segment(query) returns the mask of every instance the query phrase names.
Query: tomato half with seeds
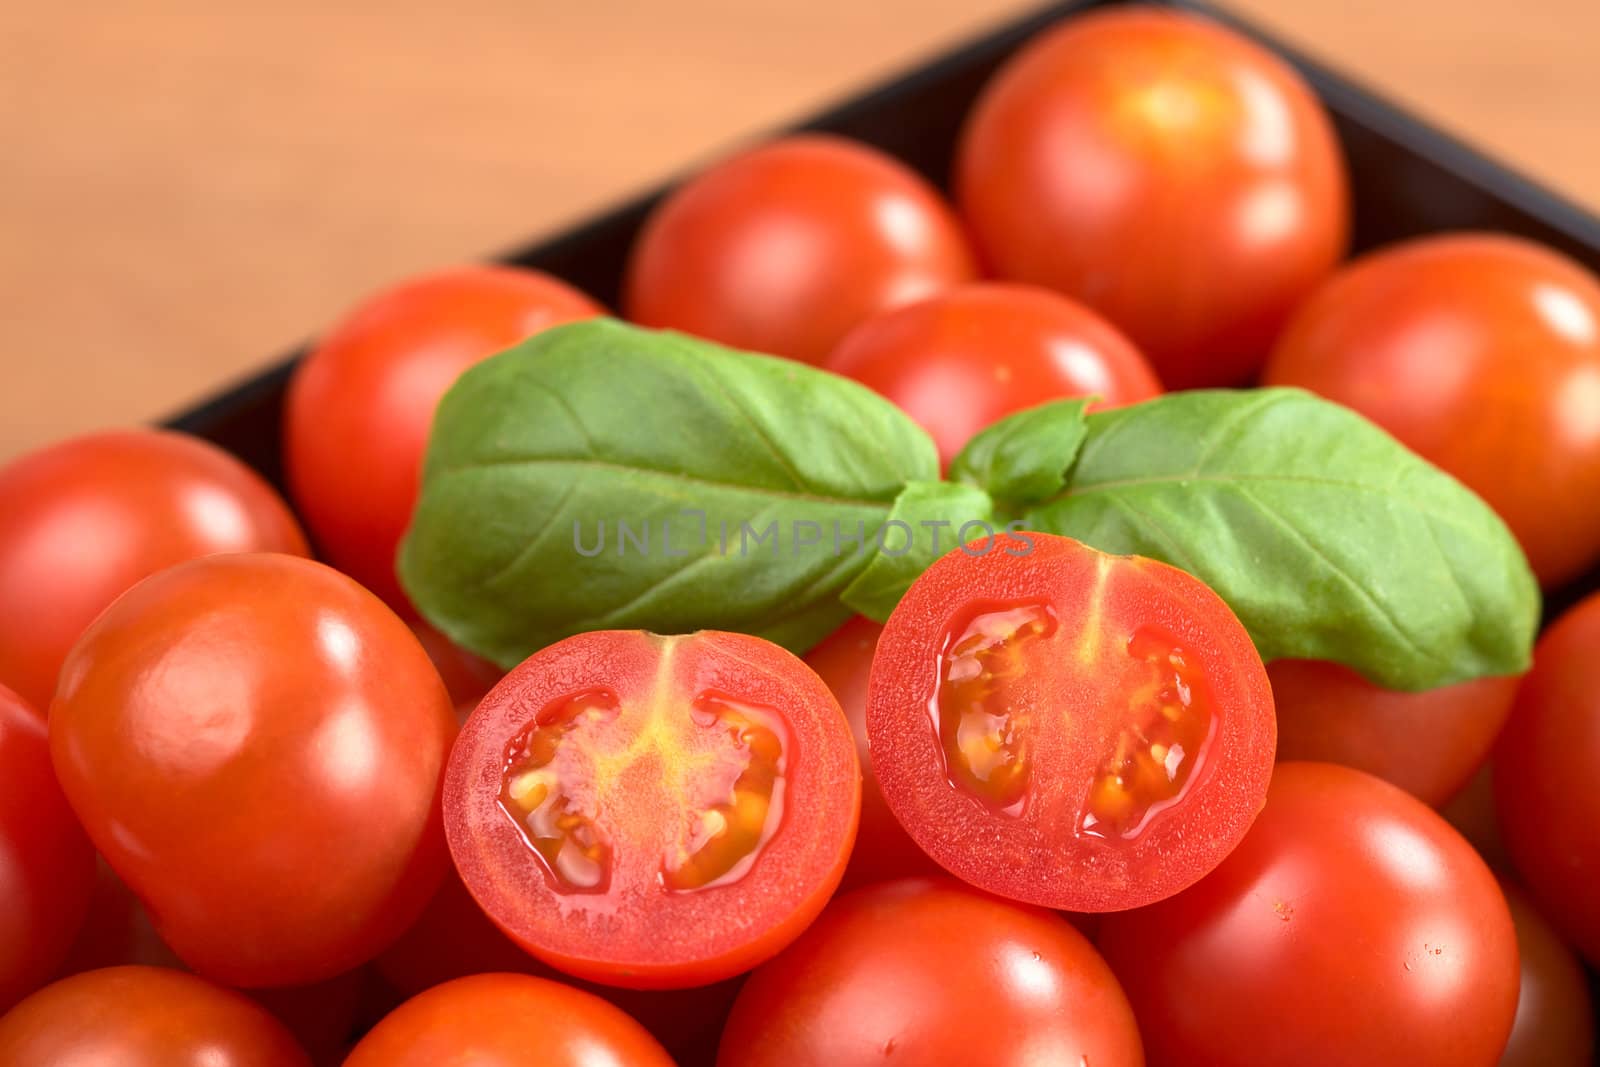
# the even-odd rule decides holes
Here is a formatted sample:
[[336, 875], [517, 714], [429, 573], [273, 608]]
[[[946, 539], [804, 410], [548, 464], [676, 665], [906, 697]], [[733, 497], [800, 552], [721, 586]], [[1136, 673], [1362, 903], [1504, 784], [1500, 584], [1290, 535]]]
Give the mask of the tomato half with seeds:
[[1244, 628], [1220, 598], [1196, 578], [1152, 559], [1108, 555], [1068, 538], [1033, 533], [969, 543], [941, 558], [914, 583], [886, 624], [872, 669], [866, 716], [874, 769], [889, 806], [921, 848], [952, 873], [983, 889], [1025, 902], [1086, 913], [1135, 907], [1171, 896], [1213, 869], [1241, 838], [1263, 803], [1274, 757], [1275, 727], [1269, 679]]
[[468, 888], [490, 918], [527, 951], [575, 976], [639, 989], [705, 985], [749, 969], [787, 945], [817, 915], [840, 880], [855, 835], [861, 794], [859, 766], [848, 725], [828, 687], [791, 653], [756, 637], [708, 631], [686, 636], [660, 636], [638, 631], [599, 631], [568, 638], [529, 657], [484, 698], [458, 737], [446, 772], [445, 817], [450, 850]]

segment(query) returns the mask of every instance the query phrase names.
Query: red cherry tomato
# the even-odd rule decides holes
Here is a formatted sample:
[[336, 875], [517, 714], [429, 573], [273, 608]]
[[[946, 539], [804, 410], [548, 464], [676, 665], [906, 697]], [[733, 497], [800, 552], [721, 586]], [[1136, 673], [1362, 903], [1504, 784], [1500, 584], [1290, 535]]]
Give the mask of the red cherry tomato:
[[1493, 762], [1484, 766], [1450, 802], [1440, 809], [1441, 815], [1468, 840], [1492, 869], [1504, 873], [1514, 869], [1499, 828], [1493, 793], [1492, 776]]
[[117, 966], [136, 965], [184, 969], [184, 964], [158, 934], [146, 908], [102, 857], [94, 858], [94, 879], [89, 901], [88, 917], [80, 929], [60, 973], [68, 975]]
[[852, 326], [881, 311], [975, 278], [975, 264], [958, 220], [933, 188], [899, 162], [869, 146], [829, 135], [807, 134], [778, 139], [718, 163], [670, 194], [648, 219], [628, 262], [624, 286], [626, 316], [643, 325], [677, 329], [736, 347], [819, 363]]
[[285, 1029], [269, 1013], [240, 994], [179, 971], [153, 967], [127, 966], [93, 971], [65, 978], [39, 991], [0, 1018], [0, 1063], [17, 1067], [281, 1067], [310, 1067], [310, 1061]]
[[1277, 715], [1279, 760], [1325, 761], [1353, 767], [1392, 782], [1436, 809], [1452, 798], [1487, 759], [1515, 699], [1518, 677], [1482, 678], [1424, 692], [1398, 692], [1378, 687], [1343, 665], [1309, 660], [1280, 660], [1267, 664]]
[[835, 698], [803, 663], [777, 646], [750, 636], [712, 632], [666, 638], [638, 631], [597, 631], [566, 639], [537, 653], [511, 672], [470, 716], [449, 758], [444, 809], [451, 851], [465, 883], [485, 912], [518, 944], [566, 973], [622, 986], [664, 988], [707, 984], [747, 970], [785, 946], [815, 917], [840, 880], [856, 830], [860, 775], [852, 740]]
[[316, 1064], [340, 1064], [356, 1036], [358, 1017], [370, 976], [367, 968], [360, 968], [311, 984], [251, 990], [246, 994], [279, 1021]]
[[494, 664], [475, 655], [456, 645], [436, 629], [420, 619], [411, 619], [410, 627], [433, 663], [446, 687], [459, 719], [463, 721], [487, 692], [504, 676], [504, 672]]
[[51, 754], [64, 791], [98, 849], [148, 907], [163, 939], [197, 972], [235, 986], [302, 985], [346, 971], [372, 957], [417, 915], [438, 883], [444, 860], [437, 789], [456, 721], [439, 677], [405, 624], [354, 581], [320, 564], [278, 554], [212, 556], [170, 569], [136, 586], [91, 625], [68, 658], [50, 720]]
[[1139, 1030], [1120, 987], [1094, 948], [1061, 917], [987, 897], [946, 878], [881, 883], [840, 897], [799, 940], [749, 977], [734, 1006], [717, 1058], [718, 1067], [874, 1067], [901, 1062], [918, 1067], [1024, 1067], [1030, 1065], [1142, 1067]]
[[1282, 335], [1265, 372], [1266, 383], [1304, 387], [1365, 414], [1414, 451], [1459, 478], [1495, 508], [1518, 537], [1539, 579], [1549, 587], [1574, 576], [1600, 556], [1600, 403], [1600, 280], [1564, 256], [1523, 239], [1483, 234], [1457, 234], [1413, 240], [1370, 254], [1336, 275], [1305, 304]]
[[804, 659], [835, 695], [850, 725], [862, 771], [861, 811], [857, 838], [840, 889], [845, 890], [880, 881], [919, 876], [932, 877], [943, 873], [941, 868], [919, 848], [892, 813], [882, 795], [871, 762], [865, 718], [869, 674], [882, 626], [858, 615], [810, 651]]
[[1244, 628], [1217, 595], [1186, 572], [1146, 558], [1110, 556], [1062, 536], [1027, 534], [971, 543], [942, 557], [914, 583], [886, 623], [873, 664], [866, 713], [874, 770], [889, 806], [919, 846], [949, 871], [978, 887], [1013, 899], [1073, 911], [1105, 911], [1139, 906], [1172, 895], [1214, 868], [1242, 837], [1265, 797], [1274, 751], [1273, 705], [1267, 676]]
[[235, 458], [203, 440], [176, 433], [140, 430], [81, 436], [15, 459], [0, 469], [0, 680], [40, 710], [49, 706], [61, 664], [82, 630], [117, 596], [148, 575], [182, 561], [218, 552], [274, 551], [305, 555], [306, 542], [287, 506], [264, 480]]
[[603, 309], [580, 291], [546, 274], [512, 267], [469, 265], [415, 278], [368, 297], [329, 332], [297, 367], [285, 401], [284, 449], [287, 475], [294, 498], [324, 556], [403, 613], [411, 609], [394, 573], [396, 551], [415, 507], [424, 452], [435, 409], [447, 389], [470, 366], [550, 326], [602, 314]]
[[1104, 916], [1097, 943], [1125, 988], [1140, 1023], [1152, 1067], [1350, 1067], [1413, 1067], [1418, 1064], [1494, 1067], [1511, 1029], [1519, 989], [1516, 941], [1509, 911], [1493, 876], [1464, 840], [1427, 806], [1378, 778], [1330, 763], [1283, 763], [1276, 768], [1266, 807], [1239, 847], [1202, 881], [1175, 897], [1141, 910]]
[[0, 685], [0, 1013], [47, 981], [62, 963], [85, 919], [94, 882], [94, 854], [58, 786], [50, 764], [45, 720], [8, 689]]
[[1570, 610], [1545, 632], [1536, 646], [1533, 670], [1527, 675], [1493, 758], [1493, 783], [1499, 827], [1517, 871], [1551, 921], [1591, 963], [1600, 965], [1600, 907], [1596, 906], [1594, 887], [1600, 880], [1600, 793], [1593, 786], [1594, 768], [1600, 765], [1600, 595], [1595, 593]]
[[360, 1041], [343, 1067], [430, 1067], [458, 1063], [484, 1067], [675, 1067], [670, 1057], [638, 1023], [600, 998], [554, 981], [516, 974], [486, 974], [462, 978], [436, 987], [409, 1000], [389, 1014]]
[[1518, 1005], [1513, 1028], [1498, 1067], [1593, 1067], [1595, 1048], [1595, 1021], [1588, 980], [1580, 961], [1519, 889], [1502, 881], [1516, 932], [1521, 972]]
[[860, 381], [895, 402], [932, 435], [945, 465], [981, 429], [1007, 415], [1055, 399], [1094, 395], [1102, 401], [1095, 407], [1114, 407], [1149, 399], [1161, 393], [1161, 385], [1145, 359], [1122, 334], [1092, 310], [1050, 291], [1029, 286], [987, 283], [959, 287], [867, 320], [846, 335], [824, 363], [825, 368]]
[[971, 113], [958, 146], [955, 173], [959, 204], [986, 262], [999, 276], [1052, 287], [1095, 308], [1128, 334], [1169, 388], [1241, 384], [1257, 372], [1285, 318], [1343, 255], [1349, 220], [1347, 180], [1334, 131], [1313, 93], [1286, 63], [1238, 34], [1192, 14], [1130, 6], [1073, 18], [1029, 44], [991, 81]]

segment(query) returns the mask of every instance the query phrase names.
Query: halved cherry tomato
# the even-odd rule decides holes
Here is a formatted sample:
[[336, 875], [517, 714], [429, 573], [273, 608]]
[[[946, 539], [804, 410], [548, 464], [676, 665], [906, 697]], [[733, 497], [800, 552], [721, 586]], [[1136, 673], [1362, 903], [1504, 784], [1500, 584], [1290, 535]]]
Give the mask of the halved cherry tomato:
[[1274, 349], [1263, 378], [1270, 384], [1300, 386], [1357, 410], [1480, 494], [1504, 519], [1521, 543], [1536, 574], [1547, 587], [1572, 577], [1600, 557], [1600, 405], [1600, 278], [1564, 256], [1527, 240], [1492, 234], [1450, 234], [1412, 240], [1366, 255], [1333, 277], [1296, 312]]
[[702, 985], [745, 971], [789, 943], [816, 915], [840, 880], [855, 833], [859, 806], [860, 772], [848, 726], [828, 688], [802, 662], [775, 645], [747, 635], [711, 632], [667, 638], [638, 631], [600, 631], [568, 638], [535, 654], [511, 672], [470, 716], [451, 755], [446, 781], [446, 830], [458, 870], [484, 911], [518, 944], [564, 972], [608, 983], [642, 988]]
[[942, 557], [915, 582], [888, 620], [872, 667], [866, 716], [874, 769], [889, 806], [917, 843], [946, 869], [976, 886], [1014, 899], [1078, 912], [1136, 907], [1175, 894], [1217, 865], [1243, 836], [1264, 799], [1274, 756], [1273, 704], [1266, 672], [1243, 626], [1212, 591], [1186, 572], [1146, 558], [1109, 556], [1068, 538], [1030, 533], [968, 544]]
[[942, 874], [942, 870], [908, 835], [884, 800], [870, 757], [865, 717], [870, 670], [882, 626], [858, 615], [810, 651], [803, 659], [831, 689], [849, 721], [862, 771], [861, 812], [858, 833], [840, 890], [893, 879]]
[[1104, 961], [1084, 938], [1059, 916], [985, 896], [946, 877], [880, 883], [840, 897], [799, 940], [748, 978], [727, 1025], [717, 1059], [718, 1067], [874, 1067], [904, 1063], [911, 1067], [1143, 1067], [1140, 1036], [1127, 1000]]
[[310, 1067], [310, 1061], [279, 1022], [247, 997], [183, 972], [158, 967], [126, 966], [86, 972], [56, 982], [35, 993], [0, 1018], [0, 1062], [11, 1067], [220, 1067]]
[[1520, 889], [1502, 880], [1502, 885], [1515, 927], [1521, 976], [1515, 1023], [1498, 1067], [1593, 1067], [1595, 1050], [1595, 1016], [1589, 982], [1581, 962]]
[[45, 719], [9, 690], [0, 685], [0, 1014], [48, 980], [62, 963], [84, 923], [94, 883], [94, 853], [58, 785], [50, 761]]
[[1305, 660], [1280, 660], [1267, 664], [1277, 713], [1278, 760], [1326, 761], [1353, 767], [1390, 781], [1436, 809], [1451, 799], [1486, 761], [1516, 696], [1518, 676], [1480, 678], [1423, 692], [1401, 692], [1383, 689], [1340, 664]]
[[1495, 752], [1491, 771], [1499, 826], [1518, 875], [1553, 923], [1592, 964], [1600, 965], [1600, 909], [1596, 903], [1595, 886], [1600, 883], [1600, 791], [1594, 787], [1595, 768], [1600, 765], [1600, 594], [1593, 594], [1563, 615], [1542, 635], [1535, 649], [1533, 670], [1527, 675]]
[[299, 985], [333, 976], [370, 959], [416, 917], [437, 885], [446, 860], [440, 821], [439, 783], [456, 724], [445, 688], [406, 624], [351, 579], [321, 564], [277, 554], [208, 556], [159, 573], [129, 591], [95, 621], [69, 655], [49, 721], [51, 753], [63, 790], [98, 849], [149, 909], [161, 937], [198, 973], [238, 986]]
[[1104, 916], [1097, 943], [1125, 988], [1141, 1026], [1151, 1067], [1417, 1067], [1495, 1067], [1510, 1031], [1519, 993], [1516, 937], [1508, 908], [1493, 875], [1462, 838], [1422, 802], [1378, 778], [1332, 763], [1279, 763], [1264, 810], [1239, 846], [1213, 872], [1187, 891], [1145, 909]]
[[283, 500], [262, 478], [231, 455], [198, 438], [166, 431], [132, 430], [80, 436], [23, 456], [0, 468], [0, 679], [41, 711], [50, 704], [63, 659], [86, 626], [119, 595], [145, 577], [173, 564], [212, 553], [262, 551], [307, 554], [305, 539]]
[[932, 436], [946, 465], [976, 432], [1004, 416], [1057, 398], [1099, 396], [1097, 407], [1115, 407], [1148, 399], [1161, 393], [1161, 384], [1142, 355], [1116, 328], [1091, 309], [1047, 289], [1013, 284], [984, 283], [962, 286], [871, 318], [852, 330], [829, 355], [823, 367], [868, 385], [900, 406]]
[[670, 1057], [635, 1020], [600, 998], [554, 981], [517, 974], [486, 974], [461, 978], [433, 988], [400, 1005], [373, 1028], [354, 1049], [343, 1067], [431, 1067], [459, 1063], [479, 1067], [675, 1067]]
[[1085, 302], [1127, 333], [1169, 388], [1243, 384], [1260, 368], [1282, 323], [1343, 254], [1350, 220], [1347, 180], [1333, 126], [1309, 87], [1283, 60], [1239, 34], [1194, 14], [1141, 5], [1122, 5], [1068, 20], [1031, 42], [998, 72], [967, 118], [954, 165], [958, 201], [987, 265], [1000, 277], [1044, 285]]
[[285, 400], [284, 450], [290, 490], [324, 557], [405, 614], [410, 607], [395, 575], [395, 553], [416, 505], [422, 460], [435, 409], [444, 394], [466, 368], [552, 325], [605, 313], [592, 299], [558, 279], [535, 271], [503, 266], [465, 266], [413, 278], [368, 297], [336, 324], [296, 368]]
[[852, 326], [885, 309], [912, 301], [976, 277], [975, 262], [958, 219], [930, 184], [896, 160], [867, 145], [829, 135], [805, 134], [772, 141], [709, 167], [666, 198], [647, 221], [629, 258], [623, 303], [628, 318], [645, 325], [676, 329], [736, 347], [819, 363]]

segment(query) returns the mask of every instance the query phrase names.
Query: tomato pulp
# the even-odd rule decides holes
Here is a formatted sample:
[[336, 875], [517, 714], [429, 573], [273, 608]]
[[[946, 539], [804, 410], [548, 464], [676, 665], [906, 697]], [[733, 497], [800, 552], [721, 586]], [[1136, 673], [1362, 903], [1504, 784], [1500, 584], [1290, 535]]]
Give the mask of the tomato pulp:
[[848, 726], [827, 686], [791, 654], [756, 637], [713, 631], [669, 638], [637, 631], [599, 631], [568, 638], [529, 657], [488, 694], [464, 726], [446, 770], [445, 817], [449, 845], [466, 885], [491, 919], [528, 951], [576, 977], [641, 988], [701, 985], [737, 974], [775, 953], [815, 917], [839, 881], [856, 832], [861, 776]]
[[1268, 677], [1243, 627], [1218, 597], [1191, 575], [1149, 559], [1107, 555], [1062, 536], [999, 537], [982, 554], [967, 545], [942, 557], [915, 582], [886, 624], [872, 669], [866, 715], [874, 769], [890, 807], [917, 843], [946, 869], [979, 887], [1015, 899], [1077, 912], [1132, 908], [1173, 894], [1212, 869], [1242, 837], [1265, 797], [1274, 754], [1275, 725]]

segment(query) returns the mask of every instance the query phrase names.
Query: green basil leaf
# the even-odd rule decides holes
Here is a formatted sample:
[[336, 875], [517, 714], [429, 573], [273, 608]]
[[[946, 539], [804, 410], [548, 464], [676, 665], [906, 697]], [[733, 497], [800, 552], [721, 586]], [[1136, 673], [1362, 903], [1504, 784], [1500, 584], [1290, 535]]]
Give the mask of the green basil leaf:
[[1089, 401], [1082, 398], [1051, 402], [1010, 415], [974, 435], [952, 461], [948, 472], [951, 480], [980, 487], [1009, 511], [1045, 500], [1059, 493], [1087, 432], [1085, 414]]
[[398, 561], [401, 580], [417, 608], [452, 640], [507, 667], [556, 639], [590, 629], [639, 627], [670, 633], [712, 628], [746, 631], [803, 651], [850, 615], [839, 596], [876, 554], [876, 536], [907, 482], [938, 480], [939, 462], [930, 438], [891, 403], [857, 383], [795, 362], [734, 351], [689, 337], [596, 320], [549, 329], [467, 371], [446, 396], [436, 413], [418, 506]]
[[1522, 552], [1503, 522], [1481, 499], [1357, 414], [1297, 389], [1181, 392], [1088, 417], [1088, 434], [1064, 493], [1025, 515], [1028, 529], [1069, 535], [1107, 551], [1151, 556], [1190, 571], [1216, 590], [1245, 624], [1264, 658], [1297, 657], [1339, 661], [1387, 688], [1416, 690], [1527, 669], [1539, 612], [1539, 590]]
[[880, 622], [885, 621], [913, 581], [940, 556], [966, 542], [993, 536], [1005, 527], [995, 525], [990, 497], [981, 488], [945, 482], [910, 482], [899, 496], [880, 530], [876, 555], [840, 596], [847, 606]]

